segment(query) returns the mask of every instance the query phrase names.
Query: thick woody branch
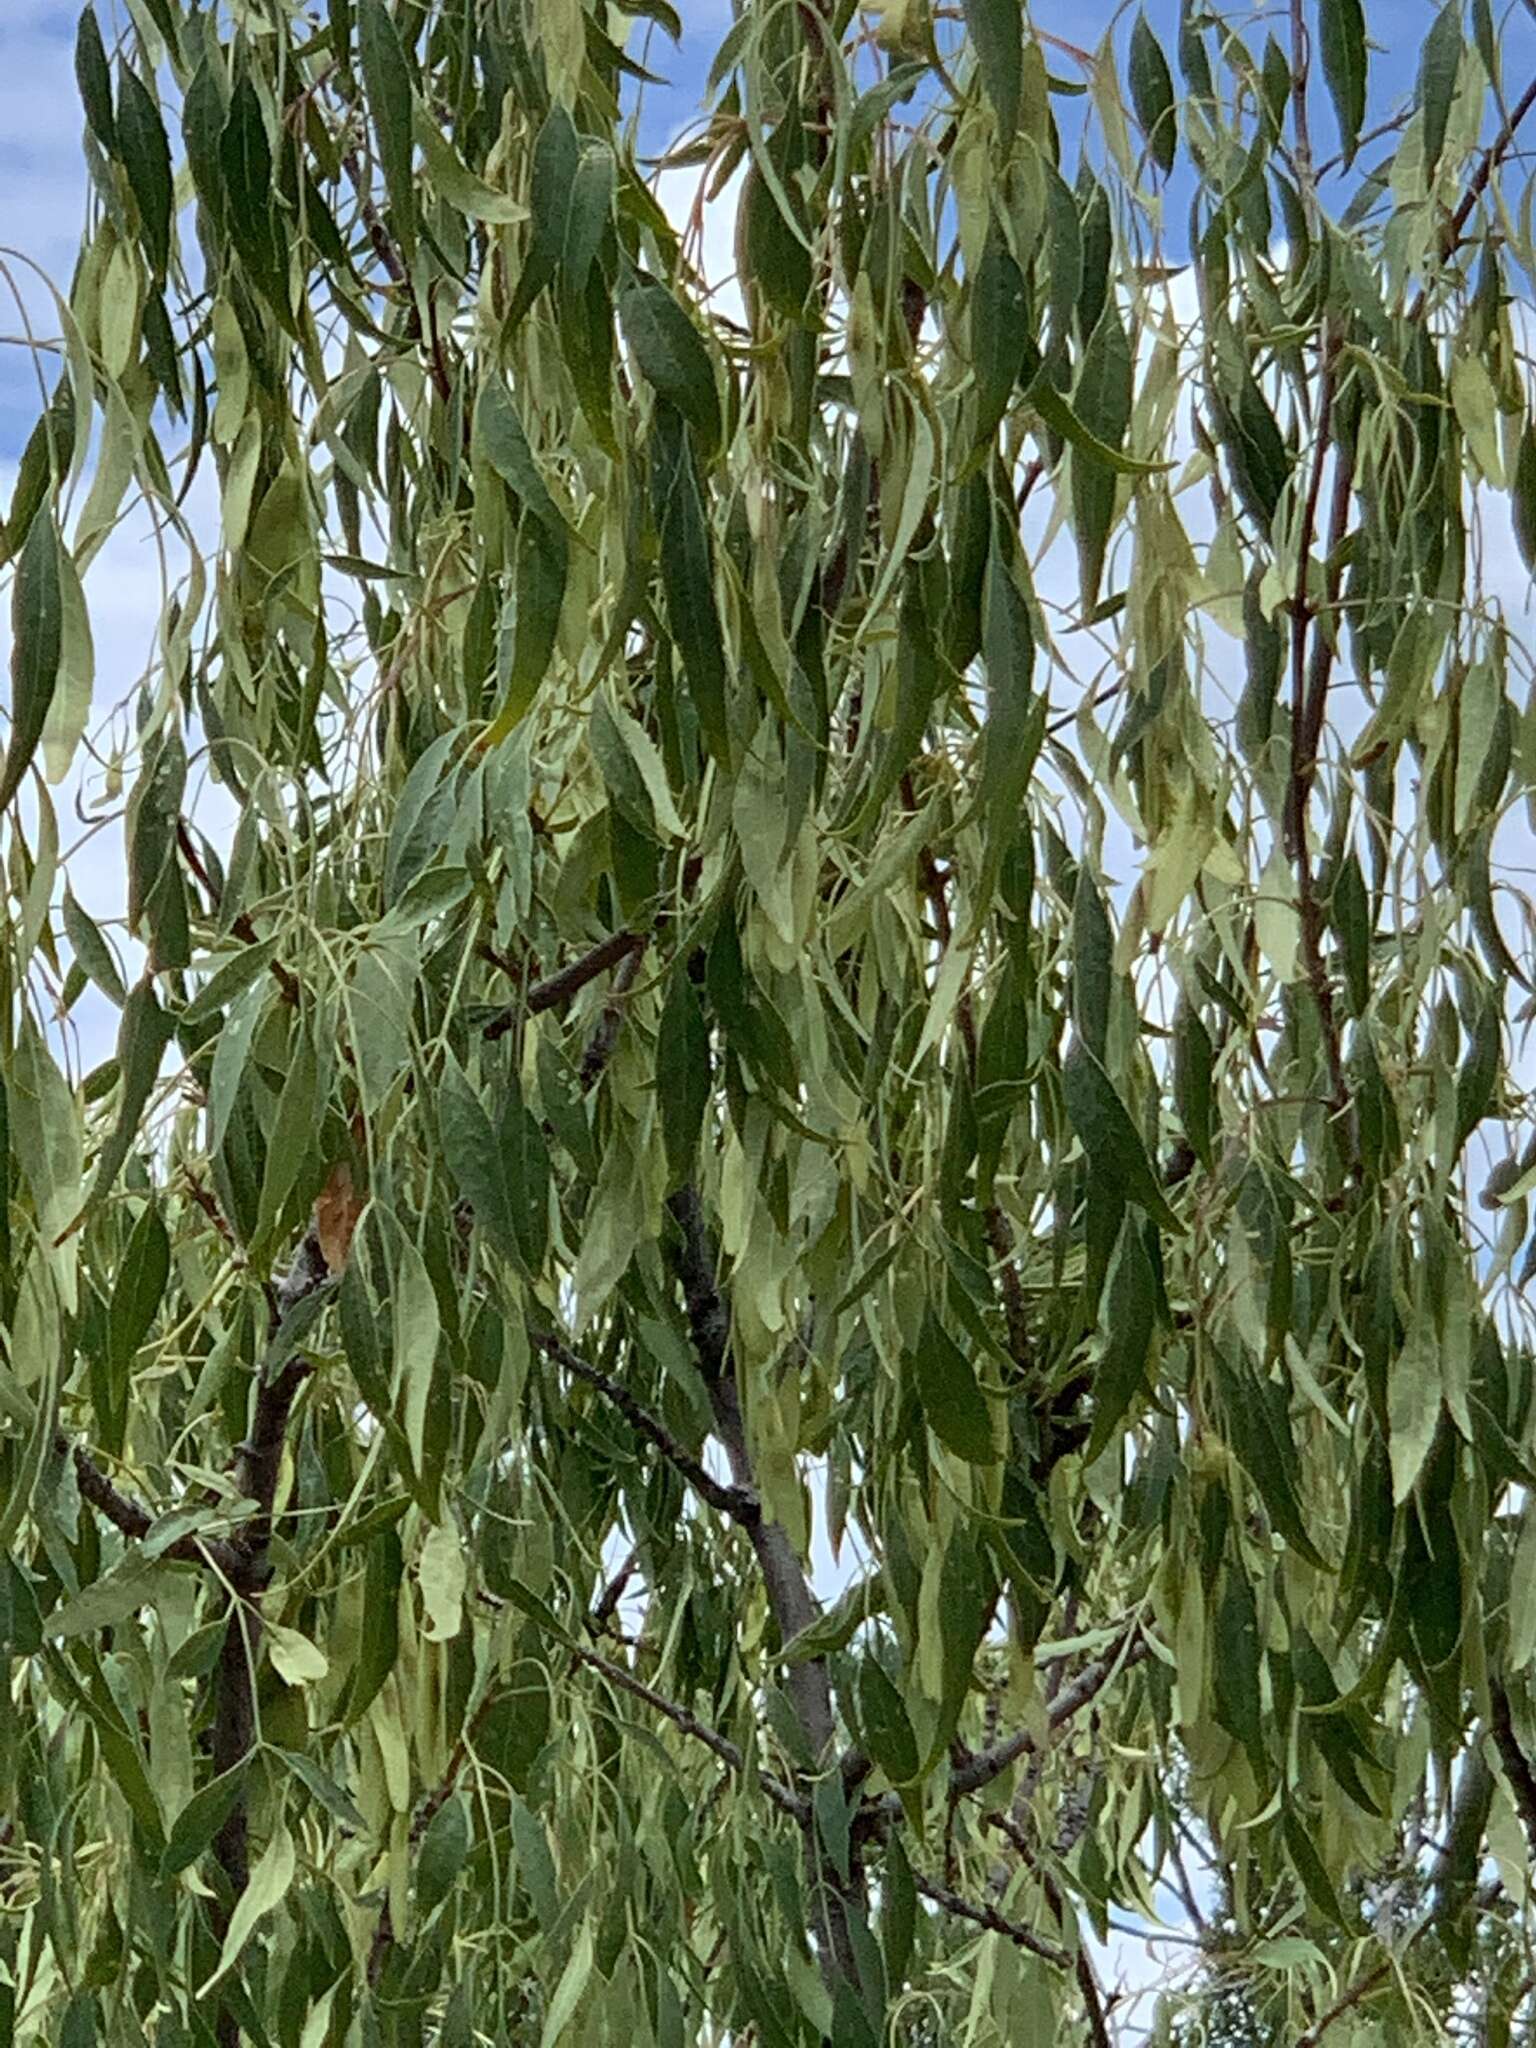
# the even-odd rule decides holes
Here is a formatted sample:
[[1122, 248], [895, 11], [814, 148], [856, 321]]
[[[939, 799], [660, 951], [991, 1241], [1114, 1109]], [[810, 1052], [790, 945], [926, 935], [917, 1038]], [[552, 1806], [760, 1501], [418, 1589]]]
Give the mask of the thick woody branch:
[[530, 1331], [531, 1341], [555, 1364], [599, 1391], [666, 1459], [710, 1506], [745, 1528], [752, 1528], [762, 1517], [756, 1495], [750, 1488], [719, 1483], [682, 1445], [670, 1430], [634, 1397], [622, 1383], [581, 1357], [551, 1331]]
[[[688, 1186], [673, 1194], [668, 1207], [682, 1238], [676, 1261], [698, 1362], [708, 1385], [717, 1432], [724, 1447], [737, 1488], [758, 1499], [755, 1473], [729, 1351], [729, 1315], [717, 1284], [715, 1251], [697, 1192]], [[818, 1612], [802, 1563], [784, 1526], [761, 1512], [748, 1528], [768, 1602], [782, 1640], [786, 1643], [814, 1621]], [[822, 1950], [823, 1968], [830, 1985], [837, 1977], [856, 1982], [859, 1972], [850, 1921], [864, 1911], [863, 1873], [856, 1863], [848, 1879], [824, 1870], [814, 1929]], [[824, 1658], [812, 1658], [789, 1669], [785, 1689], [811, 1755], [820, 1761], [831, 1751], [835, 1728], [829, 1672]], [[821, 1862], [812, 1821], [805, 1819], [807, 1856], [815, 1866]]]
[[[126, 1537], [138, 1541], [149, 1534], [155, 1519], [147, 1508], [114, 1485], [83, 1446], [75, 1445], [73, 1451], [61, 1435], [54, 1444], [59, 1457], [71, 1455], [81, 1496]], [[235, 1546], [222, 1540], [199, 1536], [194, 1533], [177, 1538], [160, 1554], [167, 1559], [180, 1562], [211, 1564], [227, 1578], [239, 1568], [239, 1554]]]
[[[215, 1771], [219, 1776], [239, 1765], [252, 1751], [256, 1737], [256, 1661], [261, 1629], [260, 1599], [267, 1577], [274, 1505], [283, 1449], [295, 1399], [311, 1369], [307, 1360], [297, 1355], [257, 1388], [249, 1438], [235, 1448], [234, 1476], [241, 1491], [256, 1504], [256, 1513], [238, 1535], [234, 1569], [227, 1575], [231, 1591], [226, 1632], [216, 1672], [212, 1741]], [[247, 1804], [242, 1792], [215, 1839], [215, 1853], [230, 1894], [216, 1910], [216, 1930], [221, 1941], [228, 1928], [233, 1901], [244, 1891], [249, 1877]], [[327, 1280], [328, 1270], [313, 1222], [299, 1246], [290, 1270], [274, 1291], [272, 1323], [274, 1334], [288, 1314]], [[234, 2048], [241, 2030], [228, 2003], [219, 2012], [216, 2029], [220, 2048]]]
[[[757, 1498], [755, 1476], [739, 1400], [728, 1357], [729, 1316], [716, 1284], [714, 1252], [697, 1192], [684, 1187], [668, 1203], [683, 1238], [677, 1263], [698, 1361], [708, 1385], [718, 1433], [726, 1452], [737, 1488]], [[814, 1621], [818, 1611], [801, 1564], [784, 1527], [760, 1514], [749, 1530], [770, 1605], [783, 1641], [787, 1642]], [[823, 1660], [813, 1659], [792, 1668], [785, 1683], [813, 1755], [821, 1756], [832, 1739], [834, 1724], [829, 1680]]]

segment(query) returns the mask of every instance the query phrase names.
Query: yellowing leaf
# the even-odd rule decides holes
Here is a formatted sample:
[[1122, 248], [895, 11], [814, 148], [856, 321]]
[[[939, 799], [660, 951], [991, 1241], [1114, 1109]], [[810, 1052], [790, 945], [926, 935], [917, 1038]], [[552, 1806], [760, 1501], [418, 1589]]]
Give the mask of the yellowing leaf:
[[266, 1629], [269, 1652], [273, 1666], [285, 1683], [291, 1686], [301, 1686], [321, 1681], [328, 1675], [329, 1665], [326, 1656], [311, 1640], [297, 1630], [270, 1622]]
[[458, 1634], [462, 1621], [462, 1604], [467, 1582], [467, 1572], [462, 1542], [456, 1523], [450, 1517], [428, 1531], [418, 1566], [418, 1578], [429, 1624], [425, 1632], [428, 1641], [448, 1641]]
[[1288, 983], [1296, 979], [1301, 937], [1300, 919], [1296, 904], [1294, 875], [1277, 840], [1261, 876], [1254, 906], [1255, 929], [1260, 947], [1280, 983]]
[[282, 1902], [292, 1882], [296, 1865], [295, 1847], [287, 1828], [280, 1824], [270, 1839], [232, 1913], [216, 1971], [199, 1987], [198, 1996], [204, 1998], [240, 1955], [262, 1917]]

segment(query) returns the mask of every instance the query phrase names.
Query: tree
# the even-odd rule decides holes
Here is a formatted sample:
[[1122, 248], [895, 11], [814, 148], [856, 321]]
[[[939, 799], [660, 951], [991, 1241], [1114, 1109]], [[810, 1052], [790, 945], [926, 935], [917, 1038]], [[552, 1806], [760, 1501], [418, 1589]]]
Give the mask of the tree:
[[[742, 3], [672, 168], [697, 168], [703, 210], [681, 233], [646, 182], [628, 111], [680, 21], [665, 0], [330, 0], [327, 9], [131, 0], [115, 47], [88, 5], [76, 43], [92, 216], [2, 535], [13, 601], [3, 1062], [0, 1935], [6, 2039], [77, 2044], [898, 2043], [1130, 2038], [1086, 1935], [1176, 1912], [1158, 2040], [1273, 2043], [1529, 2037], [1527, 1897], [1536, 1832], [1532, 1354], [1518, 1266], [1536, 1168], [1518, 1056], [1536, 950], [1521, 874], [1536, 743], [1511, 544], [1536, 567], [1522, 120], [1486, 0], [1436, 15], [1408, 104], [1379, 109], [1359, 0], [1299, 1], [1265, 46], [1194, 6], [1162, 39], [1143, 16], [1089, 54], [1033, 29], [1016, 0]], [[90, 723], [89, 563], [135, 505], [154, 523], [166, 584], [157, 651], [93, 816], [121, 838], [129, 901], [115, 935], [75, 901], [52, 798]], [[700, 276], [697, 224], [734, 219], [739, 305]], [[102, 1001], [120, 1010], [116, 1056], [81, 1074], [71, 1028]]]

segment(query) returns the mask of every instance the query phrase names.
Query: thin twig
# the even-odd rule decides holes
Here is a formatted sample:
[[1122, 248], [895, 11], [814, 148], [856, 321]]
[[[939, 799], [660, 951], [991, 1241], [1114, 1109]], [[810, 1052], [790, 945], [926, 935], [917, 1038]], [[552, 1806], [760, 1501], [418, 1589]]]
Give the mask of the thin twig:
[[1389, 1975], [1391, 1963], [1383, 1962], [1348, 1988], [1297, 2041], [1296, 2048], [1314, 2048], [1334, 2022], [1356, 2007], [1369, 1993]]
[[[1112, 1653], [1086, 1666], [1076, 1679], [1058, 1694], [1048, 1707], [1048, 1730], [1052, 1735], [1096, 1697], [1110, 1680], [1145, 1659], [1151, 1653], [1146, 1640], [1134, 1625]], [[951, 1781], [961, 1796], [981, 1790], [1021, 1757], [1038, 1747], [1034, 1734], [1022, 1730], [1004, 1741], [970, 1756], [954, 1773]]]
[[578, 1082], [580, 1092], [588, 1094], [601, 1077], [616, 1047], [628, 996], [638, 974], [646, 942], [643, 938], [619, 963], [597, 1025], [584, 1051], [580, 1064]]
[[640, 1551], [638, 1545], [633, 1546], [603, 1589], [588, 1618], [588, 1627], [595, 1636], [601, 1636], [607, 1629], [615, 1614], [639, 1562]]
[[920, 1873], [914, 1872], [913, 1879], [916, 1890], [952, 1914], [983, 1928], [1003, 1935], [1017, 1945], [1062, 1969], [1070, 1967], [1071, 1959], [1066, 1950], [1046, 1940], [1020, 1923], [1007, 1918], [990, 1906], [978, 1905]]
[[[1292, 701], [1290, 782], [1287, 796], [1286, 823], [1290, 856], [1296, 870], [1301, 949], [1320, 1023], [1336, 1115], [1348, 1122], [1350, 1101], [1332, 989], [1322, 951], [1323, 911], [1317, 896], [1308, 831], [1308, 810], [1315, 776], [1331, 656], [1308, 666], [1308, 630], [1315, 616], [1307, 585], [1323, 479], [1332, 444], [1337, 345], [1331, 333], [1325, 333], [1320, 397], [1312, 469], [1300, 528], [1296, 582], [1291, 604]], [[1326, 635], [1319, 635], [1319, 649], [1326, 643]]]
[[1304, 12], [1304, 0], [1290, 0], [1291, 52], [1291, 97], [1295, 135], [1294, 158], [1303, 197], [1310, 206], [1315, 196], [1308, 112], [1308, 90], [1310, 59], [1310, 48]]
[[[740, 1775], [746, 1767], [744, 1756], [736, 1744], [677, 1702], [670, 1700], [620, 1665], [603, 1656], [578, 1645], [571, 1646], [574, 1657], [624, 1691], [646, 1703], [689, 1736], [703, 1744], [733, 1772]], [[807, 1801], [770, 1774], [762, 1773], [757, 1778], [770, 1802], [803, 1825], [808, 1815]]]
[[554, 1363], [599, 1391], [650, 1441], [711, 1507], [748, 1530], [761, 1521], [761, 1509], [754, 1490], [737, 1485], [725, 1485], [711, 1476], [699, 1460], [690, 1454], [661, 1420], [644, 1407], [622, 1383], [584, 1359], [552, 1331], [536, 1330], [530, 1332], [531, 1341]]

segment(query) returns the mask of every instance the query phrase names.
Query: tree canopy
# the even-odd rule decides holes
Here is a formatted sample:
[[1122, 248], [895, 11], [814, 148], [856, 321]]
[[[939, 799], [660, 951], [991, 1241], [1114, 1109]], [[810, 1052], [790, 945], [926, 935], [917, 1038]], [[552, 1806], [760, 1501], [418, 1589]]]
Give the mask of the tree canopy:
[[[13, 606], [0, 1001], [0, 2034], [19, 2043], [368, 2048], [1122, 2042], [1277, 2044], [1529, 2039], [1536, 1809], [1536, 1372], [1521, 1264], [1536, 1173], [1522, 1062], [1536, 949], [1524, 878], [1536, 767], [1526, 602], [1536, 549], [1527, 111], [1487, 0], [1435, 14], [1406, 103], [1381, 106], [1361, 0], [1295, 0], [1274, 33], [1203, 10], [1117, 22], [1094, 51], [1036, 30], [1019, 0], [736, 0], [696, 124], [648, 162], [632, 116], [686, 25], [666, 0], [124, 0], [114, 23], [85, 6], [75, 43], [91, 213], [0, 537]], [[125, 519], [153, 529], [163, 596], [154, 651], [131, 705], [94, 704], [90, 567]], [[122, 918], [93, 918], [72, 886], [66, 794], [128, 877]], [[1156, 2007], [1118, 1999], [1094, 1952], [1122, 1924], [1172, 1961]], [[80, 1019], [120, 1012], [114, 1057], [82, 1063]], [[697, 178], [690, 215], [657, 199], [657, 169]]]

